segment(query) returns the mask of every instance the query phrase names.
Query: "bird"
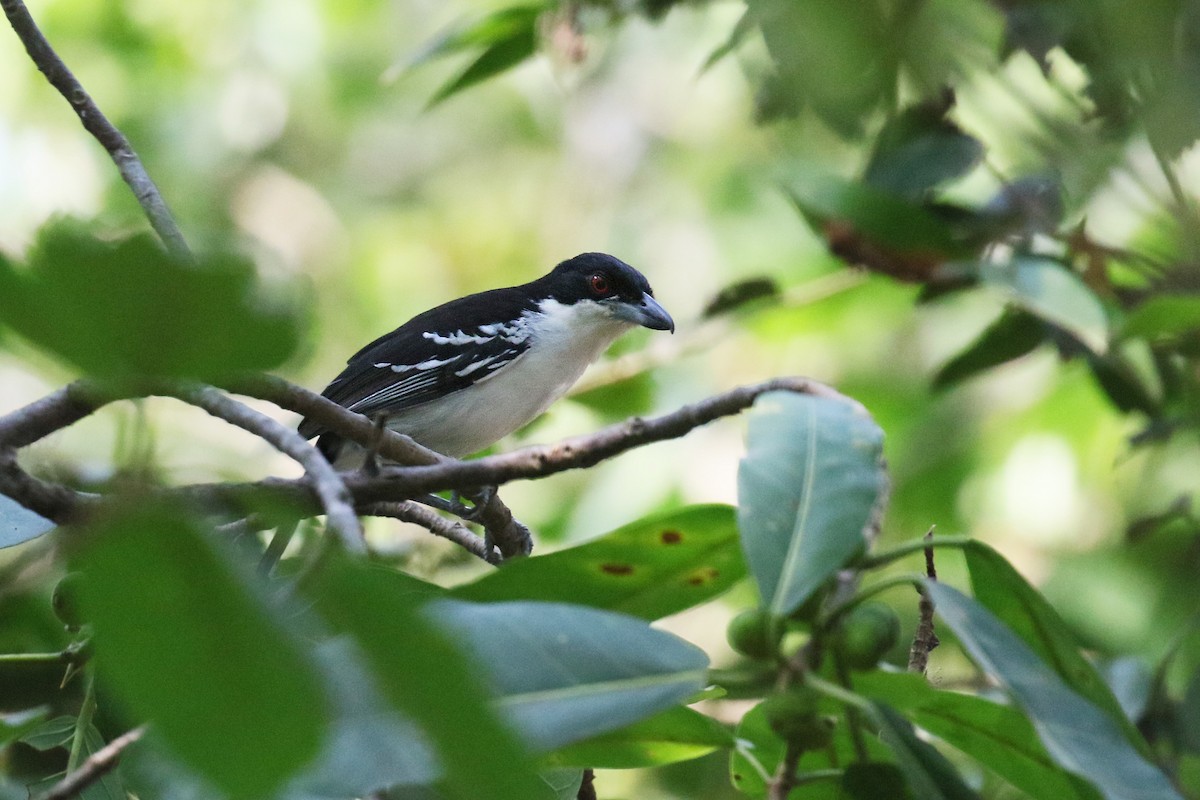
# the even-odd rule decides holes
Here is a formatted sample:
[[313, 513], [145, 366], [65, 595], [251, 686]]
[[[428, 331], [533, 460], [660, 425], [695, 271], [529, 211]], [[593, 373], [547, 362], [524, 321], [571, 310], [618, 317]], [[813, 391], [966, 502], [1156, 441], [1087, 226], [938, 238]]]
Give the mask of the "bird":
[[[535, 419], [569, 390], [587, 368], [622, 334], [638, 326], [674, 333], [675, 324], [641, 272], [612, 255], [590, 251], [561, 262], [547, 274], [529, 283], [471, 294], [427, 310], [361, 348], [322, 392], [324, 397], [372, 419], [443, 455], [459, 458], [481, 451]], [[319, 437], [317, 447], [339, 470], [362, 466], [365, 450], [325, 429], [320, 422], [308, 417], [298, 427], [303, 438]]]

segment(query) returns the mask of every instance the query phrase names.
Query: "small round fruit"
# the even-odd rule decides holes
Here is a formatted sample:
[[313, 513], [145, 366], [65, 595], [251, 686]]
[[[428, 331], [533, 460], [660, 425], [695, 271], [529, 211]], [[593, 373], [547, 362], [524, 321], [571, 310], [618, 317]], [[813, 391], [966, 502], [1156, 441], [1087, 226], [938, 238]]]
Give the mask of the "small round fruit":
[[867, 670], [873, 668], [879, 661], [898, 641], [900, 632], [900, 621], [896, 613], [891, 607], [881, 603], [867, 603], [852, 610], [843, 621], [839, 639], [840, 651], [847, 665], [855, 670]]
[[832, 720], [817, 714], [818, 695], [811, 689], [800, 687], [768, 698], [762, 702], [762, 709], [769, 726], [777, 736], [803, 750], [820, 749], [827, 745], [832, 735]]
[[77, 631], [85, 622], [79, 614], [78, 603], [79, 585], [82, 579], [82, 573], [73, 572], [67, 574], [58, 582], [53, 591], [51, 601], [53, 611], [60, 621], [62, 621], [68, 630]]
[[752, 609], [740, 613], [731, 620], [727, 629], [727, 639], [734, 650], [751, 658], [763, 660], [770, 659], [776, 655], [780, 639], [784, 631], [783, 625], [773, 620], [769, 613], [761, 609]]

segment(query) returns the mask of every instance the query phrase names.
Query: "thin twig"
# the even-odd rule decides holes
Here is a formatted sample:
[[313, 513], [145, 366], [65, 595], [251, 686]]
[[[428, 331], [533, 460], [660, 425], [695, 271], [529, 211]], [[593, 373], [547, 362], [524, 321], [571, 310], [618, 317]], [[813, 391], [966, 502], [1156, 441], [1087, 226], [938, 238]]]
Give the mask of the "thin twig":
[[142, 725], [119, 736], [86, 758], [78, 769], [66, 775], [63, 779], [44, 794], [37, 800], [67, 800], [76, 796], [98, 781], [116, 766], [124, 750], [143, 736], [147, 726]]
[[490, 552], [484, 539], [474, 533], [464, 525], [442, 517], [431, 509], [417, 502], [409, 501], [382, 502], [369, 505], [361, 509], [361, 513], [368, 516], [387, 517], [418, 525], [425, 528], [435, 535], [449, 540], [462, 547], [476, 557], [496, 565], [500, 560], [495, 552]]
[[182, 260], [193, 260], [187, 244], [159, 191], [127, 139], [107, 118], [51, 46], [37, 26], [22, 0], [0, 0], [0, 5], [31, 59], [53, 87], [70, 103], [84, 127], [106, 150], [117, 167], [122, 178], [132, 191], [153, 228], [173, 256]]
[[797, 785], [797, 771], [799, 762], [804, 750], [789, 740], [786, 745], [785, 752], [768, 787], [768, 800], [787, 800], [789, 794]]
[[295, 431], [209, 386], [181, 387], [172, 392], [177, 398], [202, 409], [212, 415], [258, 436], [302, 465], [327, 517], [329, 528], [348, 549], [361, 552], [366, 549], [362, 528], [355, 513], [352, 499], [343, 478], [321, 454]]
[[[910, 650], [907, 671], [925, 674], [930, 652], [940, 644], [934, 628], [934, 605], [925, 588], [919, 588], [919, 621]], [[938, 580], [934, 559], [934, 548], [928, 544], [924, 549], [927, 578], [932, 581]], [[935, 529], [931, 527], [924, 537], [924, 542], [931, 543]]]

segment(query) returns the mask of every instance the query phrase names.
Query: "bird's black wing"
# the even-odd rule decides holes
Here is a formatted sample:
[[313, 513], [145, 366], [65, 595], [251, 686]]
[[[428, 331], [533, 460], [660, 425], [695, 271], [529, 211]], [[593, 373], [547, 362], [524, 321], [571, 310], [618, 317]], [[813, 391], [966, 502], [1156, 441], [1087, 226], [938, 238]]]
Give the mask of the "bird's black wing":
[[[453, 301], [426, 312], [364, 347], [350, 359], [345, 369], [321, 394], [348, 409], [367, 415], [380, 412], [395, 413], [460, 390], [490, 376], [522, 355], [530, 347], [530, 332], [523, 314], [534, 309], [527, 295], [510, 289], [498, 289]], [[308, 418], [300, 424], [299, 434], [308, 439], [323, 432], [321, 425]]]

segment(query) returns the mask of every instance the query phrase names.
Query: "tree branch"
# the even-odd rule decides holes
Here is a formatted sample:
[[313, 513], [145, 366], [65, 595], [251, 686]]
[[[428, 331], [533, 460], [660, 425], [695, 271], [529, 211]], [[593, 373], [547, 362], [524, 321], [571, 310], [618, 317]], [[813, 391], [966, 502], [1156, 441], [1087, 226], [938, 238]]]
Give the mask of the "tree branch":
[[124, 750], [142, 737], [147, 727], [143, 725], [132, 729], [114, 739], [91, 755], [87, 757], [79, 768], [65, 776], [62, 780], [41, 796], [37, 800], [65, 800], [75, 797], [99, 780], [116, 766]]
[[362, 529], [353, 507], [353, 502], [342, 477], [321, 454], [295, 431], [208, 386], [178, 387], [171, 393], [177, 398], [202, 409], [212, 415], [258, 436], [302, 465], [327, 517], [329, 528], [349, 550], [363, 552], [366, 548]]
[[182, 260], [192, 261], [192, 254], [158, 189], [125, 136], [107, 118], [51, 46], [37, 26], [22, 0], [0, 0], [0, 5], [31, 59], [53, 87], [70, 103], [84, 127], [108, 152], [124, 181], [131, 189], [153, 228], [172, 255]]
[[392, 518], [418, 525], [425, 528], [435, 535], [448, 539], [482, 560], [495, 564], [499, 561], [494, 552], [490, 552], [485, 540], [460, 523], [448, 520], [422, 504], [412, 501], [373, 503], [362, 508], [361, 513], [365, 515]]
[[[925, 674], [930, 654], [940, 643], [934, 629], [934, 605], [925, 588], [919, 588], [919, 621], [909, 653], [908, 671]], [[924, 551], [927, 578], [932, 581], [937, 581], [937, 575], [934, 558], [934, 548], [927, 544]], [[932, 526], [923, 538], [926, 543], [932, 543], [934, 531]]]
[[[652, 419], [634, 418], [590, 434], [570, 438], [553, 445], [536, 446], [470, 461], [453, 460], [426, 450], [405, 437], [386, 430], [379, 451], [388, 459], [406, 453], [433, 463], [387, 467], [374, 477], [355, 472], [341, 476], [359, 511], [376, 503], [408, 500], [428, 492], [502, 484], [590, 466], [642, 445], [679, 437], [716, 419], [740, 413], [766, 392], [783, 390], [836, 399], [861, 409], [860, 404], [825, 385], [802, 377], [784, 377], [735, 389]], [[34, 478], [18, 467], [12, 444], [32, 439], [23, 433], [26, 424], [44, 435], [69, 424], [99, 406], [79, 403], [78, 396], [90, 397], [89, 386], [77, 384], [0, 418], [0, 492], [53, 521], [71, 521], [99, 498]], [[322, 514], [321, 499], [307, 480], [265, 479], [257, 482], [201, 484], [159, 490], [162, 495], [209, 507], [253, 508], [265, 499], [287, 504], [299, 513]], [[366, 444], [375, 430], [371, 421], [312, 393], [275, 378], [259, 378], [227, 386], [232, 390], [259, 397], [313, 415], [335, 432]], [[505, 538], [493, 535], [506, 558], [528, 541], [528, 532], [501, 503], [493, 502], [485, 511], [488, 531], [505, 530]], [[175, 394], [175, 389], [159, 387], [154, 393]]]

